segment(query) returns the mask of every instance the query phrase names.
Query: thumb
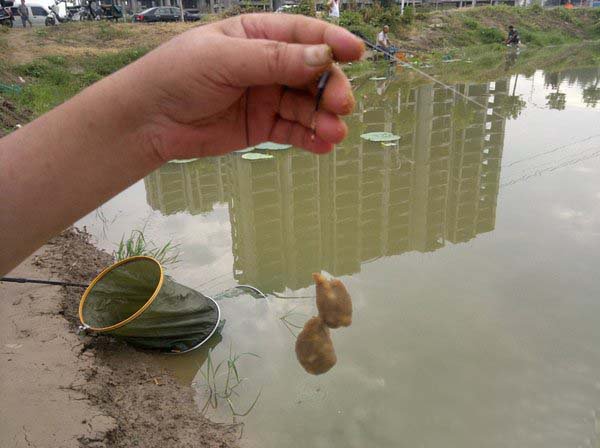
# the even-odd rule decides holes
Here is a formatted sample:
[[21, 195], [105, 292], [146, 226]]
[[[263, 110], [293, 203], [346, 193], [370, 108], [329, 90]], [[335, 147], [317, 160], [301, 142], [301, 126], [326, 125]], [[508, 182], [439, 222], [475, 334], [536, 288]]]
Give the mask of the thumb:
[[331, 48], [325, 44], [312, 45], [296, 44], [270, 40], [235, 38], [226, 51], [229, 57], [223, 58], [227, 67], [230, 82], [237, 87], [245, 87], [278, 84], [293, 87], [303, 87], [315, 81], [318, 76], [333, 63], [333, 54]]

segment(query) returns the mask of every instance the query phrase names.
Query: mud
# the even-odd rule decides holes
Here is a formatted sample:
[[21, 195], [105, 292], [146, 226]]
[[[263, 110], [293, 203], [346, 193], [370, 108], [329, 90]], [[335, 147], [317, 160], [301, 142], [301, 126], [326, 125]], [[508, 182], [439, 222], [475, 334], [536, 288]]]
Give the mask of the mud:
[[16, 129], [16, 125], [23, 125], [29, 122], [32, 116], [29, 111], [19, 111], [12, 102], [0, 96], [0, 138], [2, 137], [12, 130]]
[[[158, 366], [155, 360], [156, 355], [139, 351], [109, 337], [88, 335], [75, 338], [76, 344], [69, 347], [85, 365], [82, 380], [69, 385], [66, 389], [89, 402], [96, 412], [114, 421], [114, 426], [100, 437], [96, 434], [82, 434], [79, 438], [79, 446], [116, 448], [133, 447], [236, 447], [241, 430], [238, 426], [214, 424], [201, 415], [195, 400], [193, 390], [176, 382], [169, 372]], [[44, 251], [33, 258], [32, 266], [41, 273], [51, 273], [54, 278], [87, 284], [100, 271], [112, 262], [112, 256], [96, 248], [91, 242], [87, 233], [76, 229], [68, 229], [48, 243]], [[60, 303], [60, 313], [69, 323], [69, 330], [72, 334], [78, 330], [77, 310], [82, 288], [66, 288], [47, 287]], [[81, 422], [86, 426], [94, 417], [94, 413], [81, 416]], [[65, 370], [78, 369], [78, 365], [63, 365]], [[44, 419], [44, 409], [39, 409], [38, 419]], [[57, 446], [49, 442], [38, 446]], [[11, 409], [11, 412], [18, 413], [20, 409]]]

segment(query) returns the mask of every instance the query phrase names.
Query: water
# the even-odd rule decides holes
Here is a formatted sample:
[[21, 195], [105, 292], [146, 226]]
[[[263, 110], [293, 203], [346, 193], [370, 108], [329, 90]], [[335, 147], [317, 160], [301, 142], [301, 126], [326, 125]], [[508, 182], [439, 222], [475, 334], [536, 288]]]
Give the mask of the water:
[[[434, 84], [411, 85], [400, 81], [357, 81], [357, 111], [348, 121], [352, 135], [331, 155], [318, 157], [296, 150], [276, 152], [274, 160], [246, 161], [239, 154], [182, 164], [167, 164], [81, 221], [107, 249], [133, 228], [145, 226], [148, 235], [161, 243], [173, 237], [181, 245], [183, 262], [171, 271], [177, 280], [212, 295], [237, 284], [252, 284], [270, 295], [266, 301], [245, 295], [220, 301], [227, 322], [221, 340], [212, 340], [214, 364], [244, 351], [261, 356], [243, 355], [235, 364], [244, 380], [231, 397], [234, 413], [244, 413], [258, 395], [258, 401], [247, 417], [235, 417], [245, 424], [244, 446], [327, 447], [591, 447], [600, 444], [600, 155], [600, 68], [588, 68], [559, 73], [538, 72], [488, 82], [455, 84], [454, 88], [487, 107], [481, 108]], [[311, 273], [322, 270], [341, 278], [353, 295], [355, 314], [352, 327], [332, 332], [339, 364], [319, 378], [307, 375], [295, 361], [293, 333], [316, 312], [313, 299], [282, 299], [275, 296], [312, 296]], [[189, 356], [162, 358], [161, 362], [199, 390], [199, 407], [206, 403], [205, 370], [206, 349]], [[360, 140], [359, 134], [371, 131], [391, 131], [403, 137], [395, 147]], [[207, 414], [218, 421], [232, 421], [232, 410], [222, 398], [215, 410], [208, 406]]]

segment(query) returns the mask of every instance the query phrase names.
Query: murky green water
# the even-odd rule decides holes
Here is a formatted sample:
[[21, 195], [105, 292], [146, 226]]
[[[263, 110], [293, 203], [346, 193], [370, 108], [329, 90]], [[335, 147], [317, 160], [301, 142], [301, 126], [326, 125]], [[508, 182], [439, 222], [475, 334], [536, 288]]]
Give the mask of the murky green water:
[[[600, 68], [554, 73], [538, 72], [482, 83], [455, 84], [455, 88], [484, 106], [476, 106], [450, 91], [431, 84], [413, 86], [397, 81], [357, 80], [357, 112], [348, 120], [352, 135], [331, 155], [319, 157], [297, 150], [275, 152], [272, 160], [246, 161], [237, 154], [218, 159], [166, 165], [82, 221], [107, 248], [132, 228], [146, 226], [147, 233], [159, 242], [172, 238], [181, 245], [183, 262], [171, 271], [177, 280], [212, 295], [237, 284], [252, 284], [270, 295], [266, 300], [244, 296], [220, 301], [226, 322], [222, 341], [213, 340], [212, 362], [219, 363], [232, 353], [253, 352], [235, 362], [241, 377], [246, 378], [230, 397], [235, 412], [243, 414], [260, 392], [258, 402], [244, 421], [244, 444], [253, 447], [591, 447], [600, 444], [600, 157]], [[313, 299], [282, 299], [273, 295], [312, 296], [311, 273], [320, 269], [342, 278], [354, 297], [355, 317], [352, 327], [332, 332], [339, 364], [319, 378], [307, 375], [295, 361], [293, 333], [316, 312]], [[161, 360], [199, 390], [199, 406], [206, 402], [204, 352]], [[358, 135], [371, 131], [390, 131], [402, 136], [398, 145], [389, 146], [363, 141]], [[232, 409], [220, 398], [216, 410], [208, 406], [207, 414], [216, 420], [232, 421]]]

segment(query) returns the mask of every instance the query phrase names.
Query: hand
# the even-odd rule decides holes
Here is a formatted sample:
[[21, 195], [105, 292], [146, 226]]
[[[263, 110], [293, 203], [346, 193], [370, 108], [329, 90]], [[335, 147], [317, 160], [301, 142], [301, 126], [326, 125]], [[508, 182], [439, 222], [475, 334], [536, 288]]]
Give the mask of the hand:
[[[0, 275], [4, 274], [52, 236], [170, 159], [217, 155], [266, 141], [289, 143], [319, 153], [328, 152], [348, 131], [338, 116], [350, 113], [354, 104], [349, 82], [332, 60], [349, 61], [359, 58], [363, 50], [362, 42], [343, 29], [321, 21], [297, 15], [264, 14], [240, 16], [194, 29], [170, 41], [129, 66], [89, 87], [68, 101], [0, 140], [0, 191], [4, 194], [0, 206]], [[316, 79], [327, 69], [332, 71], [318, 114], [314, 113]], [[316, 135], [313, 141], [310, 126], [315, 119]], [[78, 117], [80, 126], [71, 126], [73, 117]]]
[[[349, 61], [359, 59], [364, 49], [362, 42], [348, 31], [322, 21], [298, 15], [253, 14], [244, 15], [196, 28], [177, 37], [140, 60], [127, 72], [127, 76], [136, 76], [135, 84], [146, 92], [143, 108], [143, 136], [163, 160], [219, 155], [266, 141], [291, 144], [318, 153], [328, 152], [346, 136], [347, 128], [338, 115], [350, 114], [355, 104], [349, 81], [333, 61]], [[318, 112], [314, 114], [316, 85], [319, 75], [327, 69], [333, 70]], [[310, 128], [314, 118], [316, 137]]]

